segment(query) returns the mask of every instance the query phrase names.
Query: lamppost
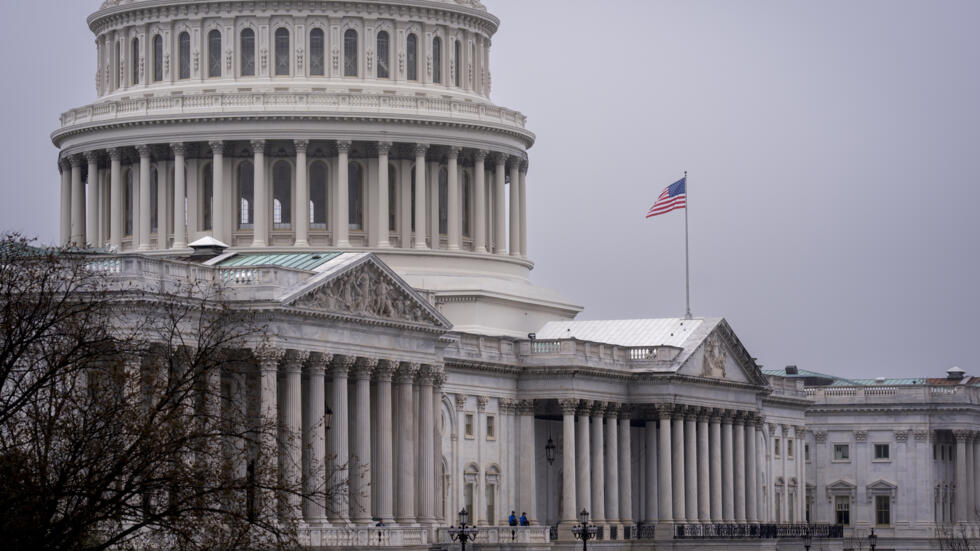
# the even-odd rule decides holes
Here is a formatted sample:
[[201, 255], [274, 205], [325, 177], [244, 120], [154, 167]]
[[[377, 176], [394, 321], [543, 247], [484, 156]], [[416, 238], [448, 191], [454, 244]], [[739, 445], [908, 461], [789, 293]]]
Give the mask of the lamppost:
[[578, 514], [578, 519], [580, 524], [572, 528], [572, 532], [575, 538], [580, 539], [583, 543], [583, 551], [587, 551], [587, 544], [588, 540], [596, 538], [598, 533], [598, 526], [588, 524], [589, 517], [589, 513], [584, 507]]
[[868, 536], [868, 540], [869, 546], [871, 551], [875, 551], [877, 543], [878, 536], [874, 534], [874, 530], [872, 527], [870, 533]]
[[461, 551], [465, 551], [466, 543], [474, 541], [478, 533], [478, 528], [471, 526], [467, 526], [469, 518], [469, 514], [465, 507], [458, 513], [459, 521], [459, 527], [449, 527], [449, 534], [453, 542], [459, 541], [461, 544]]
[[809, 524], [807, 524], [804, 530], [803, 539], [805, 550], [809, 551], [812, 543], [812, 537], [811, 528]]
[[556, 446], [549, 434], [549, 438], [545, 446], [546, 458], [548, 462], [549, 466], [554, 463], [556, 456]]

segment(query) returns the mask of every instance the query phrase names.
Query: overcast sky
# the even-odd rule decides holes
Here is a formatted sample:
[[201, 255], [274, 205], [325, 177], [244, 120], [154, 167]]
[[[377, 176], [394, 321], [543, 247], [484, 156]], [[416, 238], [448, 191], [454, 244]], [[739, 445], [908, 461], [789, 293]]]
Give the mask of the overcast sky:
[[[529, 250], [537, 265], [532, 278], [586, 307], [582, 320], [684, 315], [683, 210], [645, 221], [646, 210], [664, 187], [689, 171], [692, 301], [695, 315], [726, 317], [754, 357], [771, 369], [789, 365], [853, 377], [938, 376], [954, 364], [980, 376], [977, 354], [980, 302], [980, 112], [980, 1], [773, 1], [484, 0], [502, 22], [492, 50], [494, 102], [524, 112], [539, 140], [532, 150], [528, 186]], [[50, 242], [58, 237], [59, 179], [50, 136], [62, 111], [94, 100], [95, 47], [84, 18], [98, 7], [100, 0], [34, 0], [5, 3], [0, 40], [3, 56], [0, 228], [22, 230]]]

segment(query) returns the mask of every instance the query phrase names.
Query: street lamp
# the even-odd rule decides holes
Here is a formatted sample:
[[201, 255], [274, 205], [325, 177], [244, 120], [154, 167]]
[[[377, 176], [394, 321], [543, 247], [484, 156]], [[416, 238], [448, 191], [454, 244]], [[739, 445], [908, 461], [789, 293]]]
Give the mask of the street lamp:
[[878, 536], [874, 534], [874, 530], [872, 527], [870, 533], [868, 536], [868, 540], [869, 546], [871, 551], [875, 551], [877, 543]]
[[578, 519], [580, 524], [572, 528], [572, 532], [575, 538], [580, 539], [583, 543], [583, 551], [587, 551], [587, 544], [588, 540], [596, 538], [598, 533], [598, 526], [588, 524], [589, 517], [589, 513], [584, 507], [578, 514]]
[[449, 534], [453, 542], [459, 541], [461, 544], [461, 551], [465, 551], [466, 543], [474, 541], [478, 533], [478, 529], [471, 526], [467, 526], [469, 519], [469, 514], [465, 507], [458, 513], [459, 521], [459, 527], [449, 527]]
[[329, 431], [331, 427], [331, 421], [333, 413], [332, 409], [328, 406], [326, 406], [324, 416], [324, 420], [325, 430]]
[[809, 524], [807, 524], [804, 530], [803, 539], [805, 550], [809, 551], [812, 543], [812, 537], [811, 528]]
[[550, 436], [545, 446], [546, 458], [549, 464], [550, 465], [554, 463], [556, 456], [556, 446], [554, 442]]

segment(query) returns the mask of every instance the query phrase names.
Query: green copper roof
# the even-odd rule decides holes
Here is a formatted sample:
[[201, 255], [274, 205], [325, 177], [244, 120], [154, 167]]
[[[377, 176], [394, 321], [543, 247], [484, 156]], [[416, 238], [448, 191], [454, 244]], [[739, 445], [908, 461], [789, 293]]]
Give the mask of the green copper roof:
[[277, 254], [245, 253], [236, 255], [219, 263], [221, 267], [230, 267], [269, 265], [311, 271], [342, 254], [338, 252], [331, 252], [327, 253], [289, 253]]

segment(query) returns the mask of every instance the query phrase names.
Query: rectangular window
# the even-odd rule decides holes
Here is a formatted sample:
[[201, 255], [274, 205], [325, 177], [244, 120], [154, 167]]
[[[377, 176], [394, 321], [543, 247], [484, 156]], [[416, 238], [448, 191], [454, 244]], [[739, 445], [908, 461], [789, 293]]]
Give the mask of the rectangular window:
[[791, 459], [794, 457], [794, 443], [793, 439], [787, 439], [787, 457]]
[[878, 461], [886, 461], [890, 459], [890, 453], [889, 444], [874, 444], [874, 459]]
[[810, 462], [810, 448], [809, 444], [804, 444], [804, 458], [806, 462]]
[[890, 496], [875, 496], [875, 510], [876, 526], [890, 526]]
[[496, 438], [495, 429], [495, 416], [489, 414], [486, 419], [486, 437], [488, 440], [492, 440]]
[[781, 439], [779, 438], [775, 438], [774, 441], [774, 456], [778, 458], [780, 457], [781, 451]]
[[464, 419], [465, 419], [464, 426], [464, 436], [467, 438], [474, 438], [474, 416], [470, 413], [466, 413]]
[[849, 461], [849, 444], [834, 444], [834, 461]]
[[835, 523], [839, 525], [849, 526], [850, 522], [849, 513], [850, 498], [847, 496], [835, 496]]

